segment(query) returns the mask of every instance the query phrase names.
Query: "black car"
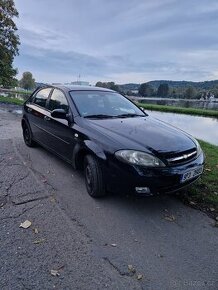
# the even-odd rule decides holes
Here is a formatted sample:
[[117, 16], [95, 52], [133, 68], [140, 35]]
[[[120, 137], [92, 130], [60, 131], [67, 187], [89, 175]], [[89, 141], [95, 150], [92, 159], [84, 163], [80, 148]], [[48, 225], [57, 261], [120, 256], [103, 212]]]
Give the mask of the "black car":
[[38, 88], [24, 104], [22, 123], [24, 142], [31, 147], [38, 143], [70, 163], [76, 169], [84, 170], [87, 191], [93, 197], [103, 196], [107, 191], [126, 192], [149, 195], [176, 191], [190, 184], [199, 178], [203, 171], [204, 155], [199, 144], [194, 138], [182, 131], [148, 115], [127, 98], [117, 92], [103, 88], [75, 86], [49, 86]]

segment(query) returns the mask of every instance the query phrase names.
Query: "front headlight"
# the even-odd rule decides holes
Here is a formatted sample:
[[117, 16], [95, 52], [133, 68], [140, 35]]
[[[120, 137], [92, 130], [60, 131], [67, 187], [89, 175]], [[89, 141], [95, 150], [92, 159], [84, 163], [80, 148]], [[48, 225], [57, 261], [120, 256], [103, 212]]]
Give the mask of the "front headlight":
[[153, 155], [146, 153], [138, 151], [130, 150], [122, 150], [115, 152], [115, 156], [120, 160], [133, 165], [138, 165], [152, 167], [164, 167], [165, 165], [162, 161]]
[[202, 150], [200, 145], [198, 141], [196, 139], [195, 141], [197, 152], [197, 156], [199, 156], [201, 154]]

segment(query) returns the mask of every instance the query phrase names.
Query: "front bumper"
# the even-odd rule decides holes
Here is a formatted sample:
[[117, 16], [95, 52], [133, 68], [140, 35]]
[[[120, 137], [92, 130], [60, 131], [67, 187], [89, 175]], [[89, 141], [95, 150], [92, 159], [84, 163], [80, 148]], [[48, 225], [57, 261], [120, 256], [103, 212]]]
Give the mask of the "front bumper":
[[185, 182], [181, 182], [181, 178], [183, 174], [192, 169], [197, 168], [204, 165], [204, 156], [203, 151], [197, 158], [186, 163], [186, 164], [161, 168], [147, 168], [138, 166], [134, 166], [127, 164], [115, 159], [115, 158], [111, 160], [106, 169], [105, 180], [109, 191], [122, 192], [130, 193], [131, 192], [136, 192], [135, 187], [149, 187], [151, 194], [156, 194], [172, 192], [176, 191], [192, 183], [198, 179], [200, 175], [194, 177]]

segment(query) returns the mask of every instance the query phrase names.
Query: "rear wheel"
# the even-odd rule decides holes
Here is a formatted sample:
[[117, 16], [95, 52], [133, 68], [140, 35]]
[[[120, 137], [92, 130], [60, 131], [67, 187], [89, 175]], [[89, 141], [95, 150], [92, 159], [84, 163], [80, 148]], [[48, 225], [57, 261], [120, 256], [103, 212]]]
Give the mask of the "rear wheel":
[[102, 170], [97, 159], [93, 156], [91, 155], [87, 155], [84, 160], [84, 171], [86, 187], [88, 192], [90, 196], [95, 197], [101, 197], [105, 195], [107, 193], [106, 192], [103, 180]]
[[33, 139], [32, 132], [29, 126], [30, 125], [27, 125], [26, 121], [23, 125], [23, 136], [25, 144], [29, 147], [33, 147], [36, 146], [36, 142]]

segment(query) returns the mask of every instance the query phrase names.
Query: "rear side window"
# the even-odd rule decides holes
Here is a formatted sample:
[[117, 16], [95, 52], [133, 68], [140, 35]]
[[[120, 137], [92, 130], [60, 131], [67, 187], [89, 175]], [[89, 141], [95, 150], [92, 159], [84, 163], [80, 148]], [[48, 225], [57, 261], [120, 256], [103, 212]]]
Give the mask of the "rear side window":
[[67, 114], [69, 110], [69, 106], [66, 98], [63, 92], [57, 89], [54, 89], [54, 90], [49, 101], [48, 108], [48, 110], [53, 111], [55, 109], [64, 109]]
[[45, 107], [46, 106], [46, 102], [50, 92], [51, 92], [51, 88], [45, 88], [47, 89], [43, 89], [38, 92], [35, 96], [33, 103], [34, 103], [42, 107]]

